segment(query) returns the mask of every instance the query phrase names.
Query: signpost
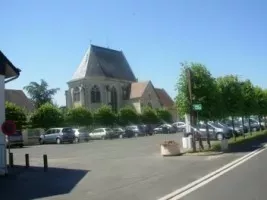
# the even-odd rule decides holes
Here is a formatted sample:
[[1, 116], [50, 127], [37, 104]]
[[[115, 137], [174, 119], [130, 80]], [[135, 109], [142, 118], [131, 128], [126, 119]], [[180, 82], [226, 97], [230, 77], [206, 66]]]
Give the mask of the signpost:
[[[8, 137], [8, 141], [11, 141], [9, 140], [9, 136], [13, 135], [16, 131], [16, 126], [14, 122], [10, 120], [5, 121], [1, 126], [1, 129], [4, 134]], [[10, 142], [8, 144], [8, 152], [10, 156]]]
[[201, 111], [202, 109], [202, 104], [193, 104], [193, 110], [197, 111]]

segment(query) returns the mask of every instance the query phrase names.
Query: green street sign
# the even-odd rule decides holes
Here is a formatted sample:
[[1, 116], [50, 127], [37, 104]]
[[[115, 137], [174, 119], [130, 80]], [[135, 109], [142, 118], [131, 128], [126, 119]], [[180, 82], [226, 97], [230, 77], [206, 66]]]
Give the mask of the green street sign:
[[198, 111], [202, 110], [202, 105], [200, 104], [193, 104], [193, 110]]

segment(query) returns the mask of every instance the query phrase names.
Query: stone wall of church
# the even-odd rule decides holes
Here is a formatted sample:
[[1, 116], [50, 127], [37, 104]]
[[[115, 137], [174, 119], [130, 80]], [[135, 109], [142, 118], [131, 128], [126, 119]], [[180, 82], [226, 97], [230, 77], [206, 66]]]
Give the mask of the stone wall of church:
[[[84, 106], [88, 108], [93, 111], [100, 107], [103, 104], [109, 104], [111, 101], [111, 88], [115, 88], [116, 89], [117, 97], [117, 108], [119, 109], [125, 105], [125, 102], [122, 97], [123, 96], [123, 92], [122, 87], [128, 83], [129, 82], [119, 80], [109, 79], [101, 77], [89, 77], [91, 78], [87, 78], [73, 82], [69, 82], [68, 84], [69, 86], [68, 95], [66, 95], [67, 100], [65, 101], [69, 102], [67, 106], [68, 107]], [[95, 86], [99, 88], [101, 101], [98, 103], [92, 103], [91, 98], [91, 91], [94, 86]], [[79, 91], [78, 90], [79, 87], [80, 97], [79, 101], [75, 101], [74, 96], [75, 91]]]
[[141, 103], [141, 107], [145, 106], [149, 106], [147, 105], [151, 104], [152, 108], [156, 109], [157, 108], [161, 108], [161, 105], [157, 95], [154, 89], [152, 84], [150, 83], [149, 83], [145, 90], [140, 102]]

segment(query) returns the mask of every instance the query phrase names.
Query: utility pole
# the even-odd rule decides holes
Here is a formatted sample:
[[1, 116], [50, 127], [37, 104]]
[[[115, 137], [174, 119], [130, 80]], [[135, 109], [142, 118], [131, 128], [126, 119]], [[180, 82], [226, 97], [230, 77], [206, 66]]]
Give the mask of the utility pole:
[[[189, 98], [190, 108], [190, 131], [192, 131], [192, 128], [191, 128], [193, 121], [193, 109], [192, 92], [192, 73], [190, 68], [187, 68], [186, 70], [188, 85]], [[196, 152], [195, 134], [195, 130], [193, 130], [192, 139], [192, 144], [193, 152]]]

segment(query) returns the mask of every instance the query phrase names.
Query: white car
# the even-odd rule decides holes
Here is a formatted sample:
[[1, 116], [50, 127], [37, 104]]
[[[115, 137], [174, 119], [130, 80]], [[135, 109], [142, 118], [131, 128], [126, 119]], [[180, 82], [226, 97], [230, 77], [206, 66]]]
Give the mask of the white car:
[[186, 127], [186, 123], [184, 122], [176, 122], [172, 124], [172, 125], [176, 127], [178, 132], [182, 132], [185, 131]]
[[90, 134], [89, 132], [89, 136], [93, 139], [110, 139], [114, 137], [114, 133], [112, 129], [110, 128], [96, 128], [98, 129], [94, 129]]
[[81, 141], [86, 141], [87, 143], [90, 139], [90, 136], [89, 135], [85, 130], [81, 129], [73, 129], [75, 134], [75, 142], [77, 143]]

